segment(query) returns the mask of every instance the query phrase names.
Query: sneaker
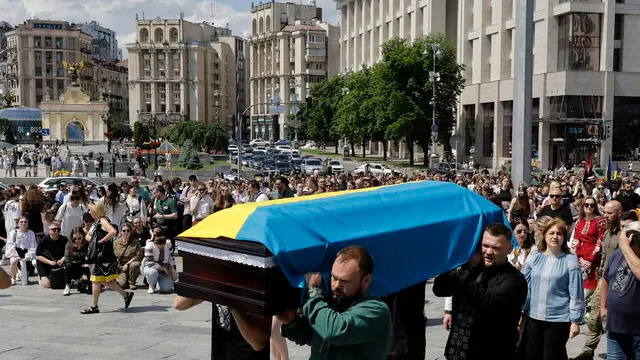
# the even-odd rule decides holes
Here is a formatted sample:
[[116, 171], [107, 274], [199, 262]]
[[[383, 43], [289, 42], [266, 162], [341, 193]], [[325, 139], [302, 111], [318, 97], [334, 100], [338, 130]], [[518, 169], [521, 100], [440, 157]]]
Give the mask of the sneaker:
[[149, 286], [148, 291], [147, 290], [148, 294], [154, 294], [155, 292], [155, 288], [151, 286]]
[[129, 284], [129, 290], [137, 290], [137, 286], [135, 284], [131, 284], [130, 286]]
[[70, 290], [70, 288], [65, 288], [63, 292], [63, 296], [67, 296], [71, 295]]
[[16, 280], [17, 279], [13, 278], [11, 280], [11, 285], [16, 285]]
[[127, 309], [130, 305], [131, 302], [134, 295], [134, 293], [132, 292], [127, 292], [124, 299], [125, 303], [125, 307], [123, 308]]

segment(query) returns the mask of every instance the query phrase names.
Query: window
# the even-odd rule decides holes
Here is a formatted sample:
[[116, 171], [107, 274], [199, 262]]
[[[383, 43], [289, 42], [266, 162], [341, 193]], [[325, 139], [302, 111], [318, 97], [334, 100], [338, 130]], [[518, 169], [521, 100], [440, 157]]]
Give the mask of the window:
[[34, 47], [37, 48], [41, 48], [42, 46], [42, 38], [39, 36], [35, 36], [34, 39]]
[[617, 72], [622, 71], [622, 53], [621, 55], [622, 49], [620, 48], [614, 48], [613, 55], [613, 71]]
[[599, 71], [600, 59], [601, 14], [583, 13], [574, 13], [558, 17], [558, 71], [576, 70]]
[[323, 34], [309, 34], [307, 39], [309, 43], [325, 43], [327, 40], [327, 36]]
[[52, 64], [53, 62], [53, 53], [51, 52], [45, 52], [45, 58], [46, 64]]
[[513, 110], [513, 101], [502, 101], [503, 113], [503, 138], [502, 157], [511, 157], [512, 145], [512, 132]]
[[483, 110], [483, 151], [482, 155], [485, 157], [492, 157], [494, 153], [493, 151], [494, 137], [494, 103], [488, 103], [482, 104]]
[[475, 138], [476, 134], [475, 123], [475, 105], [464, 105], [463, 108], [463, 116], [465, 124], [465, 145], [464, 147], [465, 155], [471, 155], [470, 149], [475, 149]]
[[57, 79], [57, 88], [58, 94], [61, 94], [64, 90], [65, 86], [64, 85], [64, 80], [59, 79], [58, 81]]
[[53, 42], [51, 37], [45, 37], [44, 40], [44, 44], [45, 48], [51, 48], [53, 46]]
[[159, 94], [160, 102], [163, 103], [166, 101], [166, 84], [164, 83], [161, 83], [157, 84]]
[[144, 94], [145, 102], [150, 102], [151, 100], [151, 84], [149, 83], [144, 83], [143, 86], [143, 90]]
[[55, 48], [58, 49], [62, 49], [63, 47], [63, 38], [61, 37], [56, 37], [55, 40]]
[[48, 64], [47, 63], [45, 70], [45, 74], [47, 77], [51, 77], [54, 76], [53, 70], [53, 66]]
[[615, 16], [614, 31], [614, 40], [622, 40], [624, 25], [624, 15], [622, 14], [616, 14]]
[[174, 83], [173, 85], [172, 83], [172, 91], [174, 103], [180, 103], [180, 99], [181, 95], [180, 90], [180, 84], [178, 84]]

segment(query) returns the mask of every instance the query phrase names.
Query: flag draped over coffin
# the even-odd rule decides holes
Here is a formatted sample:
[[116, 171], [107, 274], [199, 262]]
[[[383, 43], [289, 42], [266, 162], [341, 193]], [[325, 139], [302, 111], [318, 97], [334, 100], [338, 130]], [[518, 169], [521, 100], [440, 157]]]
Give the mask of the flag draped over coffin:
[[452, 183], [425, 181], [404, 184], [238, 205], [211, 215], [179, 236], [184, 239], [191, 238], [206, 239], [225, 238], [262, 243], [274, 256], [278, 264], [292, 286], [303, 287], [305, 273], [319, 271], [328, 275], [338, 250], [353, 244], [364, 246], [374, 258], [374, 281], [371, 287], [372, 294], [380, 296], [389, 294], [430, 278], [466, 262], [477, 246], [484, 228], [490, 223], [506, 221], [503, 210], [479, 195]]

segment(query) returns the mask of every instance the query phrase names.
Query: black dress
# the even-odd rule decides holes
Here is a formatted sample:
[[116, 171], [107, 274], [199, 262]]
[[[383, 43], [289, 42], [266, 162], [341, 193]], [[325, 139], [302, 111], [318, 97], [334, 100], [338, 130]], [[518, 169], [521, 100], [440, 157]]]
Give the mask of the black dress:
[[269, 341], [261, 351], [255, 351], [247, 341], [242, 336], [228, 307], [212, 304], [212, 339], [211, 360], [270, 360], [270, 352]]
[[[106, 242], [97, 244], [98, 252], [102, 254], [100, 258], [95, 263], [91, 271], [91, 282], [111, 282], [116, 280], [118, 276], [117, 258], [116, 258], [113, 246], [113, 239], [110, 239]], [[99, 240], [105, 237], [108, 234], [101, 228], [101, 220], [99, 219], [94, 223], [93, 227], [94, 227], [93, 231], [98, 233], [93, 236]]]

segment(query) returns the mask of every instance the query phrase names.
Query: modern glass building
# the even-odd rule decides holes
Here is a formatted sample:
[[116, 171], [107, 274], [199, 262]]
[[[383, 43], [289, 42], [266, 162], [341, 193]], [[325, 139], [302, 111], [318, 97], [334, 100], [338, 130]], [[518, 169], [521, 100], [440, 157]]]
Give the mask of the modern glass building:
[[[42, 115], [41, 110], [35, 108], [21, 107], [14, 107], [10, 108], [0, 109], [0, 118], [6, 118], [11, 122], [15, 139], [20, 142], [33, 142], [34, 139], [33, 134], [40, 134], [42, 129]], [[4, 135], [0, 133], [0, 140], [4, 140]]]

